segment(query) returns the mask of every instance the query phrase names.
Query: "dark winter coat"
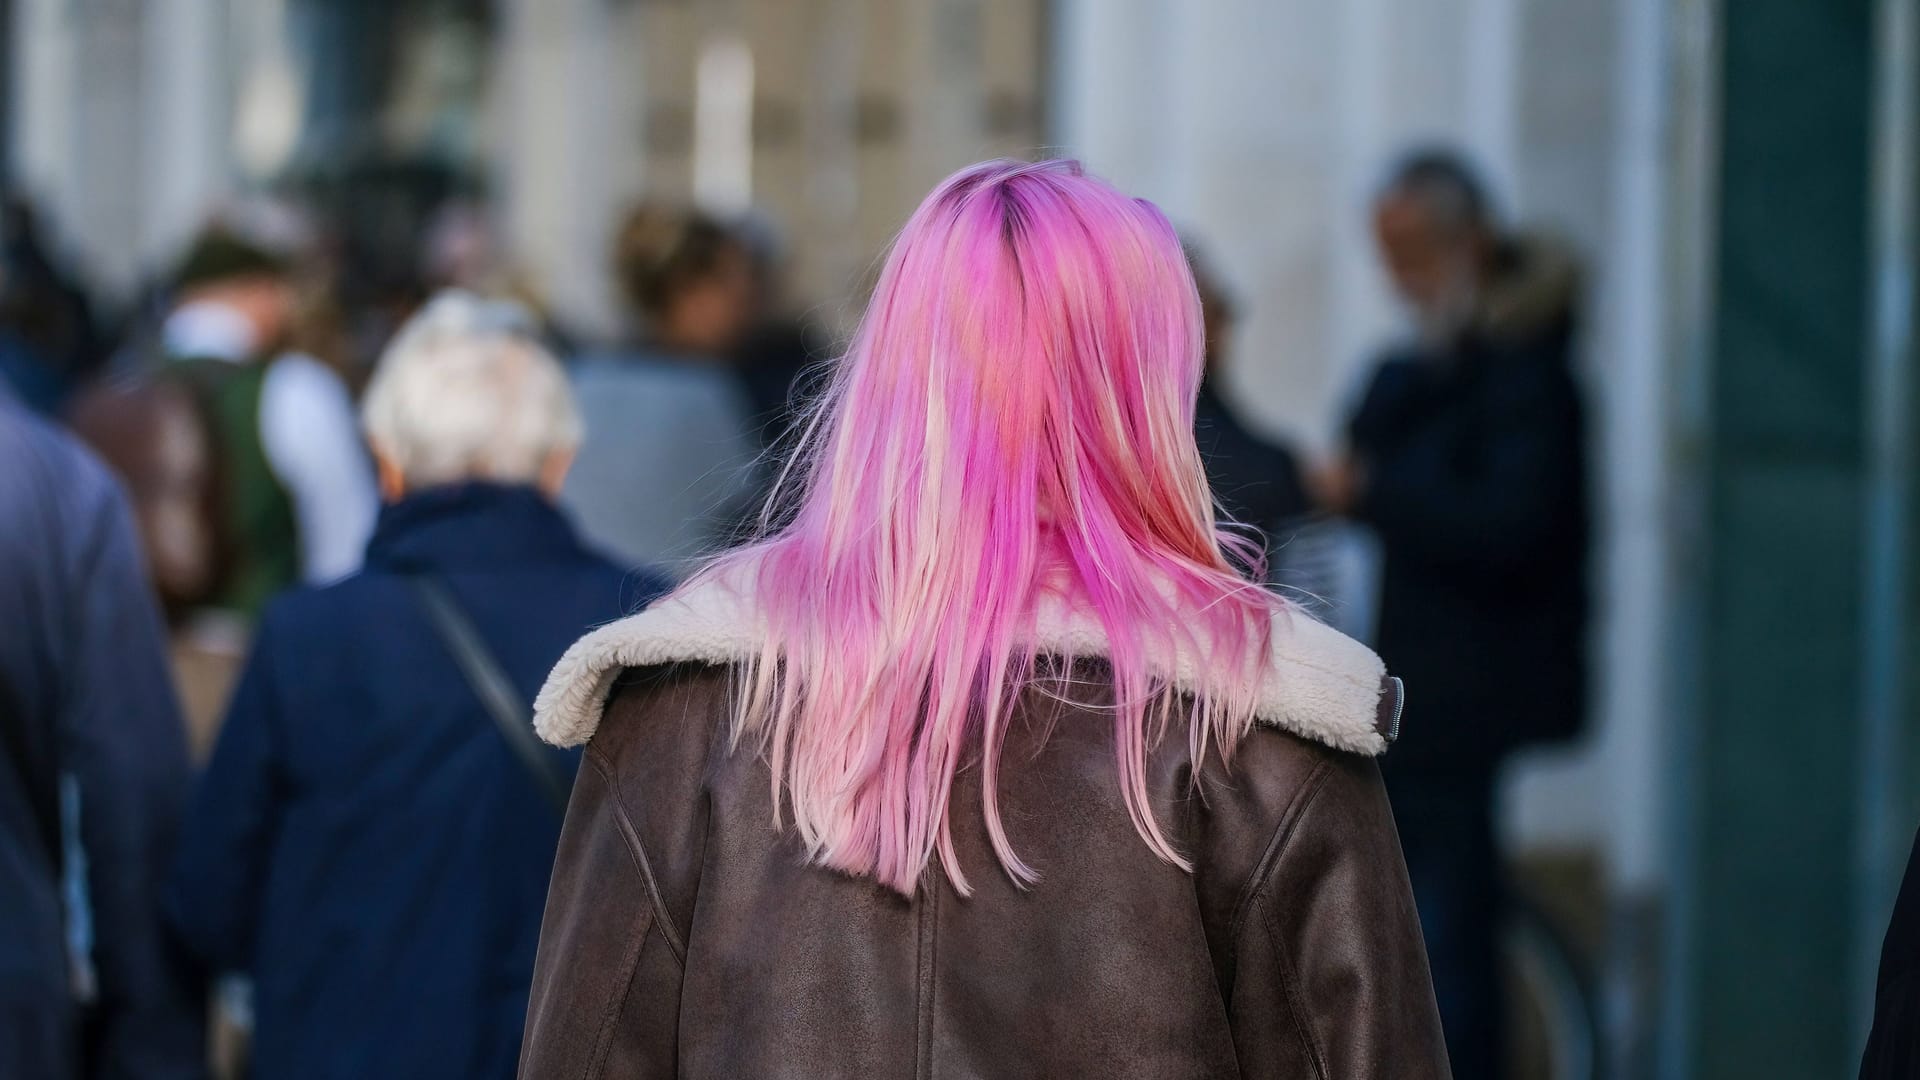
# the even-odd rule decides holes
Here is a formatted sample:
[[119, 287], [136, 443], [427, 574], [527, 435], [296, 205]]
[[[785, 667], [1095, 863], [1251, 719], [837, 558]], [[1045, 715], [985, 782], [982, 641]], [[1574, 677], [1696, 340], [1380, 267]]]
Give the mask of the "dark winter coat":
[[[200, 993], [164, 931], [159, 892], [190, 774], [185, 736], [167, 664], [161, 621], [145, 577], [131, 512], [107, 469], [68, 437], [30, 416], [0, 389], [0, 1077], [121, 1077], [162, 1080], [200, 1075], [204, 1061]], [[76, 993], [95, 997], [82, 1057]], [[79, 886], [64, 904], [63, 872]], [[76, 968], [70, 968], [69, 940], [79, 944]]]
[[[513, 1074], [547, 879], [561, 816], [485, 712], [404, 578], [432, 574], [446, 584], [526, 702], [569, 641], [652, 597], [657, 580], [628, 573], [583, 547], [562, 515], [533, 489], [474, 484], [426, 491], [384, 509], [361, 573], [329, 588], [294, 591], [271, 604], [196, 799], [173, 883], [171, 910], [193, 948], [213, 966], [254, 976], [255, 1074], [276, 1079], [505, 1078]], [[552, 751], [568, 777], [578, 756]]]
[[1384, 659], [1414, 689], [1409, 737], [1396, 749], [1394, 769], [1486, 769], [1517, 745], [1572, 736], [1583, 726], [1587, 683], [1589, 511], [1585, 412], [1570, 362], [1575, 293], [1571, 263], [1546, 248], [1510, 250], [1480, 319], [1446, 348], [1418, 348], [1390, 355], [1380, 366], [1347, 430], [1364, 484], [1357, 515], [1378, 533], [1384, 557], [1377, 642]]
[[1286, 527], [1299, 524], [1312, 509], [1295, 456], [1289, 448], [1248, 428], [1239, 418], [1211, 379], [1202, 384], [1196, 404], [1195, 436], [1215, 499], [1231, 520], [1258, 529], [1271, 559], [1275, 544], [1284, 540]]

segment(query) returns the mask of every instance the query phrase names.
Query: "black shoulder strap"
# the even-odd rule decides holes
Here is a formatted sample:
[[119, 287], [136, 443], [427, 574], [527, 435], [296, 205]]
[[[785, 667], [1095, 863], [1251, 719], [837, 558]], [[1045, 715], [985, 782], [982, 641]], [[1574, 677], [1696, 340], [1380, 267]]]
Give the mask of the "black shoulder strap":
[[531, 711], [527, 708], [473, 624], [441, 581], [428, 576], [409, 576], [408, 581], [438, 633], [505, 741], [557, 810], [564, 816], [572, 785], [555, 764], [531, 727]]

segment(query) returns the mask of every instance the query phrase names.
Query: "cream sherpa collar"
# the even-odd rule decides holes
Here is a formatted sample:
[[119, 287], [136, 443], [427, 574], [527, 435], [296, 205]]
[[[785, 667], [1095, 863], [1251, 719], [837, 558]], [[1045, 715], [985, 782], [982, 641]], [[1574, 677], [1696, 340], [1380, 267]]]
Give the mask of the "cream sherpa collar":
[[[553, 669], [535, 702], [535, 728], [542, 739], [557, 746], [577, 746], [592, 738], [612, 686], [622, 669], [678, 662], [733, 663], [758, 655], [760, 625], [750, 599], [722, 583], [706, 582], [679, 591], [638, 614], [597, 629], [576, 642]], [[1383, 753], [1389, 740], [1378, 728], [1384, 672], [1382, 662], [1366, 647], [1296, 610], [1275, 621], [1271, 661], [1262, 682], [1256, 712], [1262, 722], [1338, 749], [1369, 755]], [[1093, 616], [1057, 603], [1043, 604], [1036, 620], [1036, 644], [1042, 653], [1075, 657], [1106, 656], [1106, 636]], [[1177, 689], [1195, 694], [1203, 690], [1202, 660], [1184, 654], [1161, 658], [1153, 667]]]

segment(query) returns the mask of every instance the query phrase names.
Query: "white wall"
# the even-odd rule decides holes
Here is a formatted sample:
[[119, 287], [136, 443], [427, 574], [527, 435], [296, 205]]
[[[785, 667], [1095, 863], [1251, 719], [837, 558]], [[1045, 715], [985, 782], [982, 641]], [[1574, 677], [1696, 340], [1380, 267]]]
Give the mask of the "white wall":
[[606, 267], [616, 213], [637, 187], [642, 119], [642, 53], [634, 46], [639, 6], [610, 5], [601, 0], [511, 0], [500, 4], [501, 21], [490, 115], [494, 175], [500, 181], [505, 243], [569, 324], [599, 335], [613, 331], [619, 322]]

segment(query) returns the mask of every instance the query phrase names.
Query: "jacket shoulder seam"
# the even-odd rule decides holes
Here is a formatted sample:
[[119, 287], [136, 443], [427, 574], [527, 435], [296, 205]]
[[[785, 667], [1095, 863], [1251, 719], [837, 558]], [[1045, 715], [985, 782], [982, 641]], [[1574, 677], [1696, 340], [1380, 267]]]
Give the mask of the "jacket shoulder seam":
[[1229, 940], [1237, 942], [1254, 899], [1266, 886], [1273, 869], [1309, 804], [1332, 774], [1333, 762], [1324, 757], [1314, 767], [1283, 811], [1258, 862], [1243, 884], [1229, 929]]
[[625, 843], [645, 886], [654, 921], [676, 962], [684, 970], [685, 950], [683, 942], [671, 918], [649, 859], [625, 804], [624, 795], [617, 773], [593, 746], [589, 745], [583, 757], [597, 770], [612, 792], [615, 819]]

